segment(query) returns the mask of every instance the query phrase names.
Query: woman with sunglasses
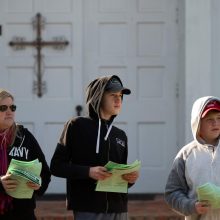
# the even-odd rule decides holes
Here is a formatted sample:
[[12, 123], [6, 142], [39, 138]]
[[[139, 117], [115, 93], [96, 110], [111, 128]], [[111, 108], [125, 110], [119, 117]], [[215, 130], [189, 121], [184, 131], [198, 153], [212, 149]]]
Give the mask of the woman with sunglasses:
[[[21, 125], [16, 124], [14, 118], [15, 117], [16, 105], [14, 105], [14, 96], [4, 89], [0, 89], [0, 220], [9, 220], [13, 219], [20, 220], [36, 220], [34, 210], [36, 206], [35, 201], [35, 195], [42, 195], [46, 190], [50, 181], [51, 175], [44, 155], [38, 143], [32, 134], [25, 128]], [[11, 174], [7, 172], [8, 166], [12, 158], [17, 160], [24, 161], [31, 161], [37, 159], [42, 163], [41, 177], [42, 181], [41, 186], [32, 182], [27, 182], [27, 187], [31, 188], [34, 192], [32, 198], [28, 199], [20, 199], [9, 196], [7, 192], [15, 191], [19, 184], [19, 181], [15, 180]]]

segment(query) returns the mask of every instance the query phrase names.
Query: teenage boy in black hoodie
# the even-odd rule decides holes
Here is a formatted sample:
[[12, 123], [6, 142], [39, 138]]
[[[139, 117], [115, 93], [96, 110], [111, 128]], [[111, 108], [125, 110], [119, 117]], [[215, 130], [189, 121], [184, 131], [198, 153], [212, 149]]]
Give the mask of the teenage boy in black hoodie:
[[[91, 82], [87, 88], [86, 97], [86, 102], [88, 109], [89, 115], [85, 117], [78, 117], [71, 119], [66, 123], [58, 144], [52, 158], [50, 167], [53, 175], [60, 177], [67, 178], [67, 204], [68, 208], [73, 210], [75, 220], [127, 220], [127, 193], [101, 192], [95, 191], [97, 180], [103, 180], [111, 176], [104, 166], [109, 160], [117, 163], [126, 164], [128, 152], [127, 143], [127, 137], [124, 131], [112, 125], [114, 119], [119, 113], [121, 109], [123, 94], [129, 95], [131, 91], [124, 87], [119, 77], [115, 75], [112, 76], [106, 76], [98, 78]], [[131, 186], [138, 179], [138, 172], [133, 172], [122, 176]]]

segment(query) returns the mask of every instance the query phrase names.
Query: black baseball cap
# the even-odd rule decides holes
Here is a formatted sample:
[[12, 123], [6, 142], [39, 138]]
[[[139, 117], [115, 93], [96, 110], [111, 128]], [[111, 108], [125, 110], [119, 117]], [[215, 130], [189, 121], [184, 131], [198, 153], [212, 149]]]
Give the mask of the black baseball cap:
[[118, 78], [114, 77], [110, 79], [105, 88], [105, 91], [113, 92], [117, 92], [121, 91], [123, 95], [124, 94], [129, 95], [131, 92], [131, 90], [127, 88], [123, 87], [122, 83], [121, 82]]

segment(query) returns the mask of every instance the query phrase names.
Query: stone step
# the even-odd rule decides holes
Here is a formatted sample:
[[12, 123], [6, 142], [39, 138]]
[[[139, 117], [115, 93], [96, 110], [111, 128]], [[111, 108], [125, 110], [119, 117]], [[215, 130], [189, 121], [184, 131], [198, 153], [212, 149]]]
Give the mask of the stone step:
[[[181, 216], [174, 212], [167, 206], [162, 197], [157, 197], [153, 200], [129, 200], [128, 205], [129, 220], [183, 220], [184, 218], [185, 217]], [[37, 201], [37, 205], [36, 212], [37, 220], [73, 220], [73, 216], [72, 211], [67, 211], [66, 209], [66, 205], [64, 200], [60, 201]]]

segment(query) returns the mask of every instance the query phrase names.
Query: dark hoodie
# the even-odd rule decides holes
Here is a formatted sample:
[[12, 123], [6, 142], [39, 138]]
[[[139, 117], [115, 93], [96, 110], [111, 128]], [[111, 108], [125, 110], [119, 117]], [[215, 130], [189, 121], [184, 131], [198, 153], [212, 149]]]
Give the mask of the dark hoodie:
[[101, 100], [105, 91], [105, 88], [108, 82], [114, 77], [120, 80], [117, 76], [111, 76], [109, 77], [102, 77], [95, 80], [89, 84], [86, 95], [86, 99], [89, 115], [85, 117], [77, 117], [69, 120], [65, 125], [58, 144], [52, 158], [50, 167], [53, 175], [60, 177], [67, 178], [67, 201], [68, 209], [72, 209], [79, 212], [110, 213], [116, 213], [127, 212], [127, 193], [99, 192], [95, 191], [96, 181], [88, 176], [90, 167], [99, 166], [104, 166], [109, 161], [126, 164], [127, 162], [127, 137], [124, 131], [112, 125], [112, 122], [115, 116], [112, 116], [110, 121], [101, 120], [99, 113]]
[[[10, 210], [4, 215], [0, 215], [0, 219], [29, 219], [30, 215], [33, 213], [36, 206], [36, 201], [35, 203], [36, 196], [40, 196], [44, 194], [49, 184], [51, 175], [44, 155], [38, 143], [32, 134], [25, 128], [21, 125], [16, 125], [17, 133], [13, 144], [8, 147], [8, 158], [9, 164], [12, 158], [13, 159], [24, 161], [30, 161], [34, 160], [38, 158], [42, 165], [41, 177], [42, 179], [42, 184], [39, 190], [35, 190], [33, 195], [31, 199], [19, 199], [13, 198], [12, 203], [12, 210]], [[5, 190], [0, 182], [0, 192], [5, 193]]]

